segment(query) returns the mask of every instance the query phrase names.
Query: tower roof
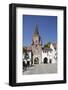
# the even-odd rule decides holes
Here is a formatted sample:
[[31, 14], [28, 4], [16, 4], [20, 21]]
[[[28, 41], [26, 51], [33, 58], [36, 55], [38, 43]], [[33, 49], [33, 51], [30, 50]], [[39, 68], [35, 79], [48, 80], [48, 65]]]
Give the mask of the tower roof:
[[35, 36], [39, 35], [38, 26], [36, 23], [35, 33], [34, 31], [34, 36]]

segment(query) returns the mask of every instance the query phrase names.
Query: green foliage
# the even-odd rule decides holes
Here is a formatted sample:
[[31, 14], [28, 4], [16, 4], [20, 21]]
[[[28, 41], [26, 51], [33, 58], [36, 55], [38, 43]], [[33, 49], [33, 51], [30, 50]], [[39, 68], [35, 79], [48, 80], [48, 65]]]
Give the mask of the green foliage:
[[25, 56], [23, 57], [27, 60], [29, 57], [29, 56], [27, 52], [27, 48], [25, 47], [23, 47], [23, 52]]
[[44, 45], [44, 48], [50, 48], [50, 42], [48, 42], [48, 43]]
[[24, 57], [26, 60], [30, 58], [29, 57], [28, 53], [25, 53], [25, 57]]
[[25, 47], [23, 47], [23, 53], [26, 53], [27, 51]]

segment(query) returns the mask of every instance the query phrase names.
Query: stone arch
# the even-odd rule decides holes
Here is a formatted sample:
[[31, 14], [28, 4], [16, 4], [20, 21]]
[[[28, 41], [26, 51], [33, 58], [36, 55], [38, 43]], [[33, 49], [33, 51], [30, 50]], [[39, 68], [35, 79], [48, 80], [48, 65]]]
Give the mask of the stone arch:
[[43, 60], [44, 64], [47, 64], [48, 62], [48, 58], [46, 56]]
[[39, 59], [40, 58], [36, 57], [34, 59], [34, 64], [39, 64]]

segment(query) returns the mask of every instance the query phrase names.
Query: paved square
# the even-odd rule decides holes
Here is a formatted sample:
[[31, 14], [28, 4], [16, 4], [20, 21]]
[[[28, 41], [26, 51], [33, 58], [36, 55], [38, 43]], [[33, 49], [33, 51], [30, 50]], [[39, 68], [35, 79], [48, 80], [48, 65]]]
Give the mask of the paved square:
[[25, 75], [38, 74], [44, 74], [48, 73], [46, 74], [51, 73], [57, 73], [57, 63], [53, 64], [36, 64], [31, 67], [27, 68], [27, 70], [22, 73]]

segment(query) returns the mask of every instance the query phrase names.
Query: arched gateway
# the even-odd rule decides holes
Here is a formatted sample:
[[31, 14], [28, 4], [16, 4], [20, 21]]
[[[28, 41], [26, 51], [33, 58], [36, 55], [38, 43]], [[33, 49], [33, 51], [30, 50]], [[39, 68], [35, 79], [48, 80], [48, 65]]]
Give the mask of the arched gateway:
[[46, 65], [48, 62], [48, 58], [46, 56], [43, 61]]
[[39, 58], [37, 56], [34, 60], [34, 64], [39, 64]]
[[41, 61], [42, 57], [42, 43], [41, 38], [38, 31], [38, 26], [36, 24], [36, 28], [32, 39], [32, 47], [33, 59], [33, 64], [40, 64], [42, 60]]

